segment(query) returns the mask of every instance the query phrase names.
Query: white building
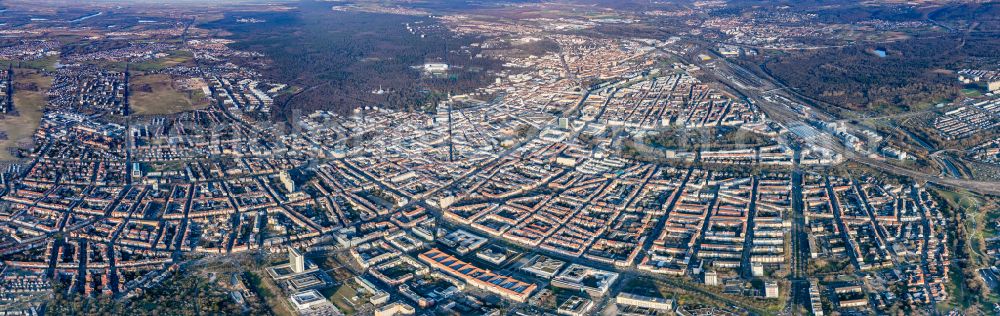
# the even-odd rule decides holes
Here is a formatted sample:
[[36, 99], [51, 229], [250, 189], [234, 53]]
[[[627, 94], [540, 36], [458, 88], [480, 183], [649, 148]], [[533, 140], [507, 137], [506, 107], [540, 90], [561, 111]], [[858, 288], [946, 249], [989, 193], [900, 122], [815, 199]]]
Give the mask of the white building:
[[775, 281], [769, 281], [765, 282], [765, 298], [778, 298], [779, 296], [779, 290], [778, 283]]
[[297, 250], [293, 248], [289, 247], [288, 249], [289, 263], [291, 270], [295, 273], [303, 273], [305, 270], [305, 260], [304, 256]]
[[384, 316], [407, 315], [412, 315], [416, 312], [415, 308], [409, 305], [398, 301], [391, 304], [380, 307], [374, 311], [374, 316]]
[[310, 290], [308, 291], [299, 292], [290, 296], [289, 300], [295, 308], [299, 315], [310, 316], [339, 316], [343, 315], [332, 303], [315, 290]]
[[712, 286], [716, 286], [720, 285], [717, 272], [713, 271], [706, 271], [704, 275], [704, 283], [707, 285]]
[[428, 72], [433, 73], [440, 73], [447, 72], [449, 68], [449, 65], [445, 63], [426, 63], [423, 65], [423, 69]]
[[288, 192], [295, 192], [295, 184], [290, 175], [288, 171], [282, 170], [278, 175], [279, 180]]
[[673, 310], [673, 300], [661, 298], [650, 297], [628, 293], [622, 292], [615, 299], [615, 303], [621, 305], [633, 306], [637, 307], [662, 311], [669, 311]]

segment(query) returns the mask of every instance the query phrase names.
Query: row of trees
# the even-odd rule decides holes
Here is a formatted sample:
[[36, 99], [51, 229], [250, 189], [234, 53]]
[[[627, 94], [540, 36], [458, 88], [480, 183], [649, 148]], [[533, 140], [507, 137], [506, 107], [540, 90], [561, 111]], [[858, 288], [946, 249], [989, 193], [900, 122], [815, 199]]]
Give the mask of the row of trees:
[[[178, 274], [169, 278], [162, 284], [152, 288], [137, 298], [130, 300], [115, 300], [108, 296], [100, 295], [96, 297], [89, 297], [76, 294], [66, 295], [64, 290], [57, 288], [53, 298], [46, 308], [46, 314], [57, 315], [221, 315], [244, 314], [243, 308], [235, 303], [224, 289], [214, 284], [197, 274]], [[256, 310], [251, 313], [266, 313], [266, 311]]]

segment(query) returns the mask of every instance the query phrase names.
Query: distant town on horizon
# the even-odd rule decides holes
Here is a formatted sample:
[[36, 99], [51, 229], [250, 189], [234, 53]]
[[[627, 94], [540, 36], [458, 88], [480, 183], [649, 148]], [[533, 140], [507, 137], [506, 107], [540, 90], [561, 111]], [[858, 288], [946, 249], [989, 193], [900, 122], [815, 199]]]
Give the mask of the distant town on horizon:
[[245, 315], [308, 316], [483, 315], [487, 316], [828, 315], [995, 315], [1000, 313], [1000, 2], [989, 0], [828, 1], [758, 0], [189, 0], [171, 1], [127, 0], [7, 0], [0, 2], [0, 316], [89, 315]]

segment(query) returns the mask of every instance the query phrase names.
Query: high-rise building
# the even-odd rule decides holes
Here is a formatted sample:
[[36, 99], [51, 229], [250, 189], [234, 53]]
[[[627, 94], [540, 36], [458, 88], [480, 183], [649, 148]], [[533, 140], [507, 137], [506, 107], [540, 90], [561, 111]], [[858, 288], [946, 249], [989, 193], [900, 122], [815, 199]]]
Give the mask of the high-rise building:
[[778, 283], [775, 281], [769, 281], [765, 282], [765, 298], [778, 298], [779, 296], [779, 292]]
[[289, 261], [289, 265], [294, 273], [301, 273], [305, 271], [305, 260], [304, 255], [297, 250], [291, 247], [288, 248]]
[[124, 80], [123, 87], [123, 98], [122, 103], [119, 114], [123, 116], [128, 116], [131, 114], [130, 103], [130, 90], [129, 85], [130, 75], [129, 66], [130, 65], [126, 64], [126, 68], [123, 76]]
[[137, 179], [142, 177], [143, 176], [143, 172], [140, 164], [138, 163], [133, 163], [132, 166], [132, 177]]
[[4, 114], [14, 112], [13, 99], [13, 95], [14, 91], [13, 87], [14, 83], [12, 63], [10, 64], [5, 72], [0, 72], [4, 74], [3, 78], [0, 78], [0, 88], [2, 88], [0, 99], [0, 113]]
[[706, 285], [713, 286], [718, 286], [719, 284], [718, 273], [714, 271], [708, 271], [704, 273], [704, 281]]
[[279, 180], [288, 192], [293, 192], [296, 190], [294, 181], [292, 179], [289, 173], [285, 170], [284, 170], [280, 172], [278, 176]]
[[752, 264], [752, 275], [756, 277], [759, 277], [764, 275], [764, 267], [762, 263], [756, 262]]

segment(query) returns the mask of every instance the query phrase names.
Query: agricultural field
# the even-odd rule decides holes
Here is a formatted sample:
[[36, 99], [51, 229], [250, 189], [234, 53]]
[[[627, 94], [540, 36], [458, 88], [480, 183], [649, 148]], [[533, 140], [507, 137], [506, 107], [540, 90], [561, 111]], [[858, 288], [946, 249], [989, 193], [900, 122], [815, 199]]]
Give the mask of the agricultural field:
[[134, 113], [140, 115], [165, 115], [204, 108], [209, 105], [209, 101], [200, 90], [186, 87], [183, 80], [176, 80], [167, 74], [144, 74], [133, 76], [130, 81], [131, 97], [130, 102]]
[[9, 149], [14, 148], [21, 144], [29, 144], [33, 134], [40, 122], [44, 107], [47, 101], [46, 92], [52, 84], [52, 78], [45, 76], [34, 70], [18, 69], [15, 74], [15, 86], [18, 88], [14, 95], [14, 104], [17, 114], [0, 117], [0, 132], [6, 133], [6, 139], [0, 139], [0, 161], [16, 159]]

